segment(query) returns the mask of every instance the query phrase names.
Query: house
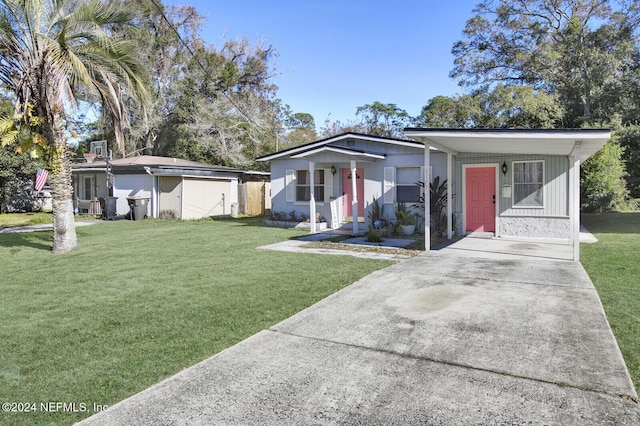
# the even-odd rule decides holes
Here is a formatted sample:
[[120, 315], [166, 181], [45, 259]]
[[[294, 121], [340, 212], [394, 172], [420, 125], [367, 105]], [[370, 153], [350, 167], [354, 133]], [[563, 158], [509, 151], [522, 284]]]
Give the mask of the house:
[[130, 210], [128, 197], [144, 197], [149, 199], [147, 207], [147, 217], [172, 217], [180, 219], [195, 219], [204, 217], [230, 215], [233, 207], [237, 208], [238, 198], [238, 183], [244, 172], [234, 168], [204, 164], [180, 159], [145, 155], [134, 157], [110, 160], [112, 179], [112, 194], [107, 194], [107, 163], [103, 161], [96, 161], [89, 163], [78, 163], [71, 165], [76, 206], [80, 213], [100, 214], [100, 204], [98, 200], [109, 195], [116, 197], [115, 208], [115, 215], [126, 215]]
[[[424, 143], [415, 141], [382, 137], [353, 133], [346, 133], [320, 140], [261, 157], [257, 161], [271, 161], [271, 184], [272, 212], [303, 213], [308, 217], [325, 218], [328, 227], [335, 229], [349, 223], [355, 233], [368, 226], [367, 217], [374, 199], [385, 207], [385, 217], [393, 218], [398, 204], [403, 202], [408, 207], [419, 201], [422, 187], [417, 182], [425, 182]], [[446, 153], [435, 153], [429, 158], [429, 171], [432, 176], [443, 175], [446, 171]], [[316, 230], [315, 221], [311, 221], [312, 233]]]
[[[580, 197], [580, 164], [600, 149], [610, 137], [610, 131], [603, 129], [569, 129], [539, 130], [527, 129], [431, 129], [409, 128], [405, 130], [405, 136], [422, 143], [430, 149], [423, 150], [426, 163], [432, 152], [444, 153], [447, 157], [446, 176], [456, 196], [448, 199], [447, 217], [450, 230], [454, 215], [458, 218], [456, 232], [460, 234], [483, 232], [498, 237], [529, 240], [540, 239], [572, 245], [574, 260], [579, 260]], [[430, 239], [428, 229], [425, 236], [426, 241]], [[451, 229], [448, 235], [451, 239]]]
[[[318, 214], [327, 218], [330, 228], [336, 228], [349, 221], [353, 221], [353, 233], [358, 232], [358, 223], [366, 222], [366, 214], [374, 197], [383, 201], [387, 215], [392, 215], [399, 202], [411, 203], [419, 194], [418, 180], [430, 182], [437, 176], [448, 181], [447, 202], [447, 237], [477, 233], [487, 236], [527, 240], [539, 239], [572, 245], [574, 261], [579, 259], [580, 195], [580, 164], [600, 149], [610, 137], [610, 131], [605, 129], [561, 129], [557, 130], [509, 129], [435, 129], [407, 128], [404, 133], [408, 140], [384, 138], [352, 133], [347, 133], [261, 157], [259, 161], [271, 161], [273, 211], [306, 211], [312, 217]], [[430, 229], [425, 227], [425, 246], [429, 251]], [[425, 203], [424, 217], [430, 217], [429, 203]]]

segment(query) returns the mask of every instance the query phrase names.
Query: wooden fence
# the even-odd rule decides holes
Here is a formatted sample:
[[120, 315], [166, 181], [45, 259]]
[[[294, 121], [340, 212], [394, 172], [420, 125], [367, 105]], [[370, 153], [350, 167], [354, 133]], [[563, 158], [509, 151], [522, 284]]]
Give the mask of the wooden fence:
[[238, 185], [239, 214], [243, 214], [255, 216], [264, 215], [271, 211], [271, 195], [270, 193], [271, 187], [271, 182], [247, 182]]

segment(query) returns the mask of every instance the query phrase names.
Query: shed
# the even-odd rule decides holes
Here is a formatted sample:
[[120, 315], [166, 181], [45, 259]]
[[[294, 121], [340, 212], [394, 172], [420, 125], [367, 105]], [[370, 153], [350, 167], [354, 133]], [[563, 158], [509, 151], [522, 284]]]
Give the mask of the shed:
[[[135, 157], [111, 160], [108, 165], [105, 161], [96, 161], [92, 163], [78, 163], [72, 165], [72, 173], [76, 206], [80, 213], [100, 214], [99, 199], [108, 196], [117, 197], [116, 215], [126, 215], [129, 211], [127, 197], [146, 197], [150, 198], [147, 215], [151, 217], [174, 217], [180, 219], [194, 219], [211, 216], [223, 216], [231, 214], [231, 206], [238, 203], [238, 184], [242, 171], [234, 168], [206, 164], [174, 158], [144, 155]], [[113, 181], [111, 194], [107, 194], [107, 167], [110, 167]]]

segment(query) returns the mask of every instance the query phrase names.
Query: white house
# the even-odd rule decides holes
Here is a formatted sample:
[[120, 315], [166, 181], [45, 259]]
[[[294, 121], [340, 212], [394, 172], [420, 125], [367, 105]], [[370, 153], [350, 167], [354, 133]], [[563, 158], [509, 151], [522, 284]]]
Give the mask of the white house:
[[[238, 181], [243, 171], [228, 167], [216, 166], [178, 159], [145, 155], [134, 157], [112, 160], [110, 164], [112, 176], [113, 196], [117, 197], [115, 214], [124, 215], [130, 211], [127, 197], [145, 197], [149, 199], [147, 213], [148, 217], [158, 217], [162, 214], [181, 219], [193, 219], [211, 216], [231, 215], [232, 204], [238, 204]], [[98, 214], [100, 209], [98, 200], [107, 196], [107, 164], [103, 161], [96, 161], [92, 163], [78, 163], [72, 165], [73, 184], [77, 207], [83, 212]]]
[[[385, 215], [393, 219], [398, 203], [405, 203], [407, 207], [418, 202], [421, 189], [417, 182], [425, 182], [427, 170], [432, 177], [446, 173], [446, 154], [436, 152], [431, 156], [428, 169], [424, 167], [424, 144], [420, 142], [351, 133], [347, 133], [285, 150], [259, 158], [258, 161], [271, 161], [271, 177], [272, 211], [303, 213], [309, 217], [321, 216], [325, 218], [329, 227], [334, 229], [351, 222], [354, 234], [367, 224], [367, 213], [374, 199], [385, 206]], [[315, 223], [311, 221], [313, 233]]]
[[[580, 164], [600, 149], [610, 137], [610, 131], [605, 129], [560, 129], [552, 130], [506, 129], [433, 129], [409, 128], [404, 130], [408, 140], [384, 138], [352, 133], [347, 133], [261, 157], [259, 161], [271, 161], [272, 191], [272, 207], [274, 211], [303, 211], [313, 217], [318, 213], [326, 218], [332, 229], [348, 221], [353, 221], [353, 233], [358, 232], [358, 223], [363, 222], [373, 197], [390, 206], [396, 206], [398, 202], [411, 203], [419, 194], [418, 180], [430, 182], [436, 176], [447, 180], [449, 187], [447, 203], [448, 238], [452, 238], [454, 218], [456, 225], [455, 233], [463, 235], [480, 232], [490, 236], [517, 239], [541, 239], [569, 244], [573, 247], [574, 259], [579, 260], [580, 192]], [[429, 251], [430, 231], [425, 227], [425, 245]], [[429, 203], [425, 203], [425, 217], [429, 217]], [[386, 215], [393, 215], [394, 208], [389, 208]]]

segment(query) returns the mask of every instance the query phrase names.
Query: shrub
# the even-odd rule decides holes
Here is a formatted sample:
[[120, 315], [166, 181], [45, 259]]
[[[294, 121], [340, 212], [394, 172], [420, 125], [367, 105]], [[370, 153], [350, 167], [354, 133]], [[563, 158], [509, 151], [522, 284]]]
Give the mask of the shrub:
[[594, 212], [604, 212], [623, 207], [629, 194], [624, 180], [626, 175], [625, 165], [622, 160], [623, 148], [615, 142], [609, 141], [595, 154], [586, 161], [582, 167], [581, 192], [582, 206], [585, 211]]

